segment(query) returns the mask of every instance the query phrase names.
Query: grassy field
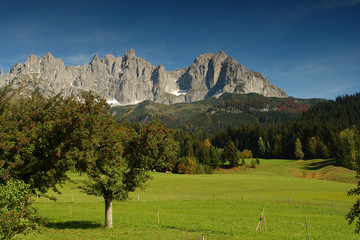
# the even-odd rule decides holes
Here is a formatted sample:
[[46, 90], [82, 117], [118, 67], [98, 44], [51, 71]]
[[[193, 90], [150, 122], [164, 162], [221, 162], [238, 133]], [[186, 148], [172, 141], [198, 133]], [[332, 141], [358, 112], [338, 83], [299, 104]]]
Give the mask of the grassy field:
[[[355, 173], [340, 167], [332, 166], [332, 160], [293, 161], [289, 160], [263, 160], [257, 169], [243, 168], [220, 170], [210, 175], [183, 175], [159, 173], [152, 173], [152, 178], [145, 190], [132, 193], [128, 201], [114, 203], [113, 210], [114, 229], [104, 229], [104, 201], [98, 197], [88, 196], [80, 192], [73, 183], [68, 183], [62, 188], [63, 194], [58, 196], [57, 203], [43, 198], [36, 200], [35, 204], [41, 215], [45, 217], [48, 223], [41, 233], [32, 233], [25, 236], [19, 236], [18, 239], [202, 239], [203, 233], [207, 239], [307, 239], [305, 220], [306, 216], [311, 239], [359, 239], [360, 236], [354, 233], [354, 226], [349, 226], [344, 217], [356, 199], [345, 196], [346, 192], [355, 185]], [[262, 210], [266, 218], [267, 232], [255, 232]], [[72, 179], [82, 178], [78, 174], [72, 173]], [[157, 220], [157, 213], [159, 213], [159, 224]]]

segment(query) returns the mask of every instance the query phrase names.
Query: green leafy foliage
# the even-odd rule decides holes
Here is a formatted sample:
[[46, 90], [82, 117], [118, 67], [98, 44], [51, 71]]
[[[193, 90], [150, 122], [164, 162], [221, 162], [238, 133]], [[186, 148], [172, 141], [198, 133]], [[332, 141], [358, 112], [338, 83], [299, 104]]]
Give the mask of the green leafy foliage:
[[50, 187], [56, 191], [56, 184], [63, 181], [67, 178], [65, 173], [74, 162], [71, 159], [61, 156], [62, 152], [69, 150], [71, 141], [68, 137], [67, 132], [72, 128], [71, 123], [68, 119], [66, 106], [69, 101], [56, 96], [47, 100], [40, 93], [35, 91], [29, 96], [23, 97], [16, 95], [17, 91], [10, 91], [6, 89], [2, 93], [0, 102], [1, 106], [0, 117], [0, 135], [1, 139], [0, 150], [0, 183], [4, 183], [11, 179], [19, 179], [30, 185], [30, 188], [44, 194]]
[[[359, 179], [360, 177], [360, 136], [358, 130], [354, 128], [352, 129], [347, 129], [341, 132], [340, 135], [343, 139], [347, 145], [344, 152], [342, 152], [344, 159], [347, 159], [351, 165], [356, 169], [357, 173], [356, 177]], [[346, 214], [346, 218], [349, 222], [349, 224], [356, 222], [356, 227], [355, 232], [360, 234], [360, 199], [357, 199], [350, 211]], [[347, 192], [349, 196], [360, 196], [360, 180], [356, 187]]]
[[33, 201], [31, 199], [31, 191], [30, 186], [21, 181], [17, 180], [10, 180], [5, 184], [1, 184], [0, 187], [0, 239], [10, 239], [17, 234], [21, 233], [25, 233], [31, 230], [38, 229], [43, 223], [42, 219], [38, 217], [36, 209], [32, 205]]
[[28, 184], [31, 191], [45, 194], [50, 187], [57, 192], [57, 184], [64, 182], [67, 178], [66, 172], [70, 169], [77, 170], [85, 173], [88, 177], [81, 186], [86, 193], [104, 197], [105, 201], [111, 203], [112, 199], [124, 200], [128, 197], [128, 193], [143, 185], [149, 178], [147, 169], [165, 169], [170, 162], [175, 162], [178, 154], [177, 144], [173, 140], [169, 131], [159, 122], [153, 122], [133, 128], [129, 125], [124, 123], [117, 123], [108, 111], [110, 106], [103, 100], [90, 93], [84, 93], [79, 97], [81, 101], [74, 97], [64, 99], [59, 96], [46, 98], [40, 93], [35, 91], [29, 96], [23, 96], [16, 94], [22, 89], [14, 90], [5, 89], [0, 96], [0, 136], [2, 140], [0, 146], [0, 184], [16, 178]]
[[296, 158], [300, 159], [300, 160], [304, 158], [304, 154], [302, 150], [302, 144], [299, 138], [297, 138], [295, 142], [295, 151], [294, 153]]
[[350, 169], [356, 169], [357, 166], [356, 161], [357, 155], [356, 151], [358, 150], [357, 142], [359, 137], [358, 135], [359, 135], [356, 129], [352, 128], [353, 129], [346, 129], [342, 130], [339, 134], [338, 143], [338, 149], [336, 153], [338, 159], [342, 166], [344, 166]]

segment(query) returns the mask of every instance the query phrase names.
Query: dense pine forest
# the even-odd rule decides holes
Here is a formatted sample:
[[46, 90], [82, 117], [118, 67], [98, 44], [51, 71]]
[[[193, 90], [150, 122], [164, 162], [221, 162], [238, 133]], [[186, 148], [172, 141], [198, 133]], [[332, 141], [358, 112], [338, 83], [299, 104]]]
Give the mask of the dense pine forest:
[[256, 159], [249, 162], [248, 158], [276, 158], [299, 159], [326, 158], [334, 158], [336, 164], [353, 169], [356, 157], [355, 150], [359, 146], [360, 110], [360, 93], [352, 95], [345, 95], [329, 101], [322, 101], [299, 114], [293, 119], [280, 121], [279, 123], [273, 122], [262, 124], [258, 121], [251, 122], [235, 123], [225, 129], [220, 128], [214, 133], [204, 130], [208, 124], [204, 121], [200, 130], [196, 131], [185, 131], [181, 129], [174, 130], [175, 139], [179, 142], [181, 162], [172, 165], [171, 170], [182, 173], [203, 172], [209, 172], [220, 165], [233, 167], [245, 164], [256, 167]]

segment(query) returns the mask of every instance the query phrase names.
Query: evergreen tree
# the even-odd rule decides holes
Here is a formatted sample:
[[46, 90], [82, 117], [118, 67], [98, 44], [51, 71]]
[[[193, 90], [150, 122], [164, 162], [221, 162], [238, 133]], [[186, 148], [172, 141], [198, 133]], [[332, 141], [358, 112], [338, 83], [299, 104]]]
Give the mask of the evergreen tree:
[[304, 154], [302, 150], [302, 146], [301, 142], [299, 138], [297, 138], [295, 144], [295, 153], [294, 151], [296, 158], [298, 158], [300, 160], [304, 158]]
[[357, 130], [354, 128], [350, 129], [346, 129], [342, 131], [339, 133], [337, 154], [337, 161], [343, 166], [351, 169], [355, 169], [356, 165], [355, 163], [356, 159], [356, 153], [357, 149], [356, 145], [357, 139]]
[[222, 157], [224, 162], [229, 162], [230, 167], [235, 167], [239, 166], [239, 156], [238, 151], [235, 146], [233, 142], [231, 140], [226, 146], [223, 153], [223, 157]]
[[261, 136], [260, 135], [258, 142], [258, 149], [261, 157], [264, 157], [266, 153], [266, 147], [264, 142]]
[[308, 158], [315, 158], [316, 156], [316, 151], [317, 153], [316, 149], [317, 144], [316, 137], [310, 137], [312, 138], [308, 138], [307, 144], [307, 148]]

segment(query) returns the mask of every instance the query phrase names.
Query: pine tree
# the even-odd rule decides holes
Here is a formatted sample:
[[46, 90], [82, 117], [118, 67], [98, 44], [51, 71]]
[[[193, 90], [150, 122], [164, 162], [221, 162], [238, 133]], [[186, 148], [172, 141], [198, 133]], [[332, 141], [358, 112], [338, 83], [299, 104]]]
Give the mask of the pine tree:
[[297, 138], [295, 144], [295, 153], [294, 151], [296, 158], [300, 158], [298, 159], [300, 160], [304, 158], [304, 154], [302, 150], [302, 146], [301, 142], [299, 138]]

